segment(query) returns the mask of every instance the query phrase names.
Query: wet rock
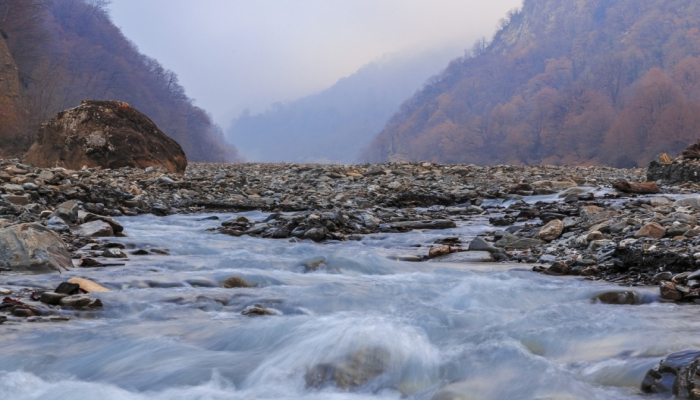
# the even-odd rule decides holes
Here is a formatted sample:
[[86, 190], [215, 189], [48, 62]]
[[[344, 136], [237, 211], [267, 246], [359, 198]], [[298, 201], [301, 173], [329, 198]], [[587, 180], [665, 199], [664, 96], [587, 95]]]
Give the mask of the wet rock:
[[698, 375], [700, 362], [700, 351], [690, 350], [686, 350], [669, 355], [647, 373], [642, 383], [641, 388], [642, 392], [653, 394], [672, 394], [681, 399], [698, 399], [700, 395], [700, 376]]
[[242, 315], [251, 316], [272, 316], [277, 315], [277, 313], [264, 307], [264, 306], [255, 304], [257, 305], [245, 308], [241, 313]]
[[68, 307], [81, 310], [90, 309], [102, 308], [103, 306], [101, 300], [94, 298], [87, 294], [79, 294], [77, 295], [73, 295], [62, 298], [59, 303], [61, 306]]
[[147, 117], [126, 103], [111, 101], [84, 101], [80, 106], [62, 112], [40, 127], [36, 140], [24, 158], [25, 162], [40, 167], [52, 167], [57, 166], [77, 170], [84, 166], [117, 169], [123, 167], [145, 168], [151, 166], [163, 166], [171, 172], [183, 173], [187, 165], [186, 157], [182, 149], [175, 141], [168, 137]]
[[54, 232], [39, 224], [22, 224], [0, 229], [0, 267], [8, 268], [13, 271], [40, 273], [44, 273], [69, 269], [72, 265], [71, 258], [61, 238]]
[[45, 292], [41, 294], [40, 299], [41, 302], [50, 305], [59, 305], [61, 299], [62, 299], [69, 296], [68, 294], [60, 293], [49, 292]]
[[643, 304], [644, 300], [642, 295], [640, 293], [632, 291], [615, 291], [611, 292], [607, 292], [596, 295], [591, 300], [595, 302], [598, 301], [605, 304], [624, 305], [634, 305]]
[[79, 293], [80, 285], [76, 283], [64, 282], [60, 283], [55, 290], [55, 293], [70, 295], [78, 294]]
[[242, 278], [237, 276], [234, 276], [227, 279], [222, 283], [223, 287], [228, 288], [247, 288], [254, 287]]
[[451, 253], [452, 249], [449, 245], [442, 245], [444, 246], [435, 247], [429, 250], [429, 257], [432, 258], [443, 256]]
[[320, 228], [316, 227], [318, 228], [312, 228], [306, 231], [303, 236], [306, 239], [310, 239], [317, 242], [320, 242], [326, 239], [326, 231], [324, 228]]
[[86, 237], [110, 237], [114, 235], [113, 227], [109, 224], [100, 220], [89, 222], [80, 225], [74, 232], [77, 236]]
[[498, 248], [487, 242], [483, 238], [475, 237], [470, 243], [468, 249], [470, 251], [486, 251], [490, 253], [501, 253], [501, 249]]
[[104, 216], [98, 215], [91, 213], [89, 213], [84, 217], [83, 222], [87, 223], [97, 221], [101, 221], [110, 225], [112, 229], [115, 234], [123, 232], [124, 230], [123, 226], [111, 218]]
[[389, 352], [381, 348], [365, 348], [355, 352], [346, 359], [335, 362], [330, 362], [318, 364], [307, 371], [305, 375], [305, 379], [307, 388], [312, 388], [319, 389], [329, 385], [333, 385], [342, 390], [355, 390], [381, 375], [389, 368], [391, 360], [391, 356]]
[[464, 252], [458, 252], [436, 257], [429, 260], [432, 262], [461, 263], [472, 263], [493, 262], [495, 261], [494, 257], [490, 252], [486, 251], [468, 251]]
[[563, 221], [556, 219], [548, 223], [540, 230], [538, 235], [540, 239], [547, 241], [552, 241], [559, 238], [563, 232], [564, 226]]
[[670, 282], [663, 282], [660, 287], [661, 298], [663, 299], [675, 301], [681, 300], [683, 296], [683, 293], [677, 289], [677, 287], [674, 283]]
[[520, 238], [506, 246], [507, 248], [518, 249], [522, 250], [523, 249], [527, 249], [538, 246], [544, 245], [546, 242], [538, 239], [528, 238]]
[[635, 233], [634, 238], [650, 238], [659, 239], [663, 237], [666, 233], [666, 229], [662, 226], [655, 222], [650, 222], [643, 226], [640, 230]]
[[435, 220], [433, 221], [411, 221], [397, 222], [392, 224], [393, 226], [401, 228], [413, 229], [420, 230], [422, 229], [427, 230], [437, 230], [455, 228], [457, 224], [451, 220]]

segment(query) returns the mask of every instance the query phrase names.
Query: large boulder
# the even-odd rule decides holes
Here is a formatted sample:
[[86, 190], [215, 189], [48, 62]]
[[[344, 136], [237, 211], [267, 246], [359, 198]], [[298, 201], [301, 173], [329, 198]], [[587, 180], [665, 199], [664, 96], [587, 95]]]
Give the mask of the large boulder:
[[172, 172], [183, 173], [187, 165], [187, 160], [184, 152], [178, 143], [164, 134], [150, 119], [126, 103], [113, 101], [84, 101], [80, 106], [61, 112], [40, 127], [35, 142], [24, 157], [24, 161], [38, 167], [60, 167], [77, 170], [84, 166], [116, 169], [123, 167], [145, 168], [151, 166], [161, 166]]
[[9, 268], [13, 271], [23, 272], [44, 273], [66, 270], [72, 266], [71, 256], [66, 249], [64, 243], [58, 235], [49, 229], [39, 224], [20, 224], [0, 229], [0, 267]]

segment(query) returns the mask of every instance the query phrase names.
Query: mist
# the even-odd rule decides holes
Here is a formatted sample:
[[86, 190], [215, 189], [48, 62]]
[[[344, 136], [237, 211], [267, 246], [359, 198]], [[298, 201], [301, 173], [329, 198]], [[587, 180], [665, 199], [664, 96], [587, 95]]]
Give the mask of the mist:
[[275, 102], [293, 100], [319, 92], [330, 87], [340, 79], [351, 75], [363, 66], [387, 54], [410, 50], [416, 52], [452, 46], [470, 48], [475, 39], [482, 36], [490, 37], [508, 10], [520, 6], [522, 0], [438, 0], [429, 2], [413, 0], [300, 0], [296, 1], [184, 0], [114, 0], [110, 6], [113, 21], [142, 52], [157, 59], [167, 68], [177, 73], [188, 95], [196, 100], [196, 104], [211, 113], [216, 123], [225, 127], [246, 108], [253, 114], [264, 112]]

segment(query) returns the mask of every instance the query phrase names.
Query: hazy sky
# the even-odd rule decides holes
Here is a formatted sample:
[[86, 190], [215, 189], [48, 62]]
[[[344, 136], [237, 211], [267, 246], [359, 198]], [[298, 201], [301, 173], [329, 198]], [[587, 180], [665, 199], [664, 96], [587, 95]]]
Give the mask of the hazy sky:
[[253, 112], [261, 112], [273, 102], [291, 100], [317, 92], [330, 86], [340, 78], [351, 74], [365, 64], [387, 53], [457, 44], [468, 49], [479, 36], [491, 37], [499, 21], [510, 10], [521, 5], [521, 0], [114, 0], [110, 6], [114, 22], [146, 54], [159, 60], [165, 67], [177, 73], [189, 96], [196, 99], [198, 105], [212, 113], [216, 121], [224, 128], [246, 107]]

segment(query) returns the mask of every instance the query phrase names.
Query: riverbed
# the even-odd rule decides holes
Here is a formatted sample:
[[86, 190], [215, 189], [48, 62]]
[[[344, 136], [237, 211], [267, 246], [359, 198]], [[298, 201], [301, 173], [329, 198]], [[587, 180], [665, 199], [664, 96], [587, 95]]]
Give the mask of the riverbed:
[[[642, 399], [639, 387], [646, 372], [668, 353], [700, 346], [698, 308], [659, 301], [656, 288], [635, 288], [647, 302], [639, 305], [610, 305], [590, 301], [597, 294], [625, 289], [608, 283], [594, 282], [578, 277], [554, 277], [532, 273], [531, 265], [495, 263], [471, 264], [396, 261], [403, 256], [425, 252], [425, 246], [440, 238], [459, 237], [464, 242], [490, 228], [486, 220], [474, 219], [450, 230], [368, 235], [361, 241], [315, 243], [228, 236], [208, 231], [234, 214], [200, 214], [159, 217], [148, 215], [120, 218], [128, 238], [109, 238], [132, 249], [167, 249], [170, 255], [130, 256], [125, 266], [73, 270], [60, 275], [0, 276], [0, 286], [14, 288], [29, 286], [52, 288], [73, 276], [91, 279], [113, 290], [94, 294], [104, 302], [104, 311], [74, 313], [63, 311], [72, 320], [59, 323], [26, 323], [0, 326], [0, 394], [7, 399], [378, 399]], [[356, 385], [339, 385], [331, 379], [309, 380], [319, 366], [350, 365], [360, 354], [370, 354], [371, 363], [354, 362], [355, 368], [373, 367]], [[231, 276], [239, 276], [256, 287], [225, 289], [220, 283]], [[276, 315], [248, 317], [241, 312], [258, 304]], [[266, 213], [239, 213], [251, 220], [264, 220]]]

